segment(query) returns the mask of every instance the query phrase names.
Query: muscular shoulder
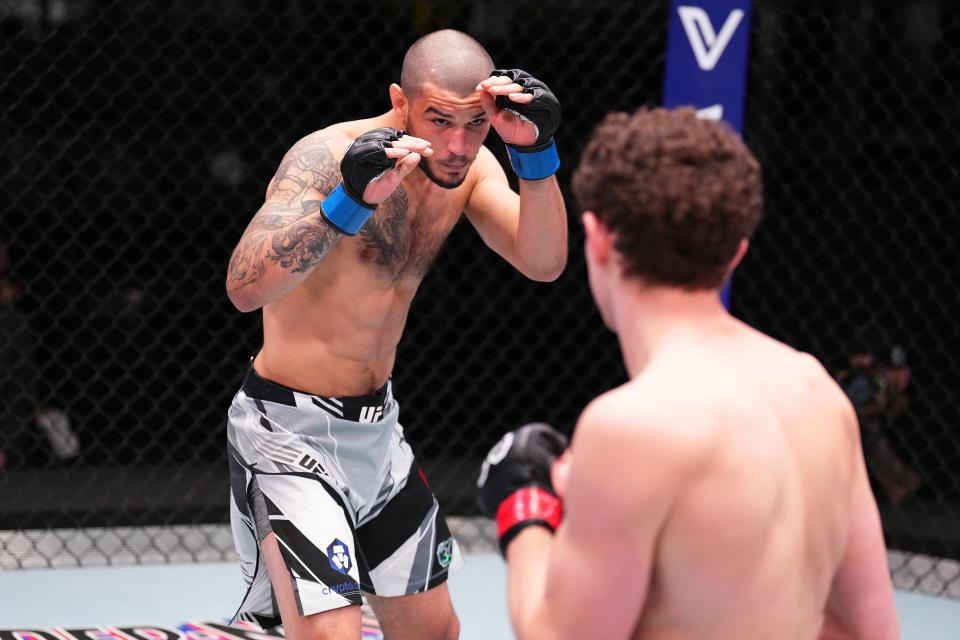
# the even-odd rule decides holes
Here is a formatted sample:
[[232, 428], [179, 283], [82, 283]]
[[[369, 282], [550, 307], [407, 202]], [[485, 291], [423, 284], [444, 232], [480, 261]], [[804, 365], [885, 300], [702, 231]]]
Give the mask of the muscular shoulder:
[[383, 122], [382, 118], [371, 118], [335, 123], [310, 135], [326, 138], [336, 151], [338, 159], [353, 140], [364, 133], [383, 126], [388, 126]]
[[[848, 402], [834, 379], [817, 358], [753, 330], [749, 339], [740, 343], [737, 349], [736, 367], [732, 368], [729, 360], [721, 359], [716, 362], [712, 375], [715, 392], [732, 400], [739, 396], [748, 400], [752, 397], [760, 401], [769, 401], [785, 407], [794, 406], [797, 411], [808, 412], [819, 407], [831, 411], [844, 411]], [[735, 393], [736, 389], [748, 386], [756, 393], [747, 395]]]
[[819, 360], [810, 354], [791, 350], [782, 370], [786, 380], [791, 381], [796, 386], [797, 394], [797, 401], [807, 405], [810, 410], [819, 407], [840, 417], [847, 422], [855, 415], [848, 399], [834, 379]]
[[293, 144], [285, 155], [285, 160], [289, 158], [318, 157], [328, 157], [337, 163], [355, 136], [350, 136], [344, 125], [332, 125], [332, 126], [313, 132], [301, 138]]
[[654, 398], [646, 397], [629, 383], [597, 398], [583, 411], [575, 429], [571, 446], [572, 462], [567, 493], [571, 514], [582, 526], [585, 520], [616, 521], [622, 530], [649, 527], [658, 528], [677, 496], [702, 467], [709, 444], [702, 431], [687, 428], [678, 420], [672, 419], [666, 407]]
[[481, 147], [468, 173], [468, 180], [466, 184], [468, 191], [467, 213], [474, 225], [481, 229], [485, 226], [484, 220], [489, 220], [519, 207], [517, 194], [511, 189], [504, 170], [495, 156], [485, 145]]
[[708, 450], [712, 436], [707, 424], [714, 419], [709, 405], [672, 395], [668, 397], [637, 381], [631, 381], [596, 398], [583, 412], [576, 428], [575, 440], [602, 442], [604, 448], [616, 447], [619, 451], [673, 466], [679, 470], [695, 463]]
[[479, 150], [472, 167], [471, 168], [475, 175], [476, 181], [490, 179], [500, 181], [504, 184], [508, 184], [506, 176], [502, 166], [493, 153], [486, 145], [482, 145]]
[[327, 196], [341, 180], [339, 162], [351, 139], [341, 130], [335, 127], [331, 127], [310, 134], [300, 139], [286, 152], [274, 176], [267, 187], [266, 201], [289, 203], [308, 197]]
[[476, 164], [485, 169], [489, 167], [495, 166], [499, 168], [500, 164], [491, 150], [485, 145], [481, 145], [475, 160]]
[[285, 154], [284, 161], [293, 159], [318, 161], [325, 160], [331, 160], [338, 163], [348, 147], [355, 138], [361, 134], [380, 125], [373, 119], [337, 123], [311, 133], [297, 140]]

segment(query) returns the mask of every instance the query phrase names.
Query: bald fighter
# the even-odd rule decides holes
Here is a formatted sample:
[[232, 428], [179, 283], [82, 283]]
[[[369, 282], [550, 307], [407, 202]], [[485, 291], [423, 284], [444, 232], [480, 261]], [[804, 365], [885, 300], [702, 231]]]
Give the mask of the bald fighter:
[[[268, 187], [265, 198], [233, 252], [226, 279], [227, 294], [240, 311], [263, 311], [263, 343], [229, 409], [228, 435], [231, 470], [231, 521], [248, 591], [236, 617], [270, 627], [282, 622], [288, 639], [358, 638], [361, 627], [361, 593], [365, 594], [388, 638], [444, 639], [457, 637], [459, 628], [444, 581], [462, 562], [456, 543], [404, 437], [390, 381], [397, 348], [414, 293], [454, 225], [464, 214], [489, 247], [531, 280], [552, 281], [564, 270], [567, 252], [567, 214], [554, 174], [560, 165], [553, 138], [560, 121], [560, 105], [546, 84], [519, 69], [497, 70], [483, 46], [464, 33], [445, 29], [415, 41], [404, 57], [399, 84], [389, 86], [390, 111], [374, 117], [335, 124], [304, 137], [288, 151]], [[520, 192], [511, 189], [504, 171], [483, 143], [491, 126], [506, 144]]]
[[582, 208], [590, 289], [606, 325], [617, 334], [630, 381], [592, 400], [580, 416], [568, 451], [565, 438], [546, 424], [532, 424], [507, 434], [489, 453], [478, 480], [480, 507], [497, 521], [501, 547], [507, 560], [510, 611], [518, 638], [702, 640], [853, 638], [881, 640], [898, 638], [898, 624], [877, 507], [867, 481], [855, 414], [848, 400], [817, 360], [762, 334], [727, 313], [717, 295], [728, 274], [741, 259], [762, 214], [761, 168], [740, 139], [725, 125], [697, 119], [692, 108], [611, 114], [600, 124], [587, 145], [573, 179], [574, 192]]

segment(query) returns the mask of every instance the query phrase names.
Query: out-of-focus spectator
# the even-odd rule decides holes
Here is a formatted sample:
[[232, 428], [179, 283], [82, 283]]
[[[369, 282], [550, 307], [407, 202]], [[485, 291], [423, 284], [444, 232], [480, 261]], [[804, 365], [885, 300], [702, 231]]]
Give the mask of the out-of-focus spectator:
[[901, 346], [895, 345], [888, 349], [876, 347], [876, 354], [865, 349], [858, 350], [850, 356], [848, 366], [836, 372], [836, 379], [854, 406], [860, 422], [862, 440], [868, 471], [875, 482], [879, 484], [890, 503], [899, 504], [919, 489], [923, 482], [921, 475], [900, 458], [891, 442], [890, 434], [896, 420], [905, 410], [909, 401], [910, 370], [907, 364], [905, 352]]
[[22, 286], [11, 277], [9, 256], [3, 237], [0, 235], [0, 398], [0, 468], [30, 464], [51, 460], [66, 461], [75, 458], [79, 453], [79, 441], [72, 429], [69, 418], [60, 408], [40, 407], [37, 399], [38, 373], [34, 358], [36, 337], [27, 317], [16, 305], [23, 293]]

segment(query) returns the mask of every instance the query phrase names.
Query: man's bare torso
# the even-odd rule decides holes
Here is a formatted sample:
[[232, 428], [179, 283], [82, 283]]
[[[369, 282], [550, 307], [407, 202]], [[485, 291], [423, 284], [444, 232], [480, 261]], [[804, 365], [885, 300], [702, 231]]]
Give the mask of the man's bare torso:
[[663, 640], [705, 638], [817, 638], [831, 578], [841, 558], [846, 537], [846, 514], [859, 442], [854, 422], [849, 421], [842, 394], [815, 359], [798, 353], [750, 329], [742, 329], [734, 339], [686, 347], [650, 364], [640, 377], [617, 392], [657, 398], [676, 416], [677, 437], [695, 443], [693, 461], [660, 532], [647, 601], [634, 637]]
[[[261, 376], [299, 390], [325, 396], [365, 395], [376, 390], [387, 381], [412, 300], [420, 283], [464, 209], [476, 177], [473, 167], [462, 185], [453, 189], [443, 189], [432, 183], [417, 169], [383, 203], [355, 237], [342, 237], [298, 287], [263, 307], [264, 344], [253, 365]], [[352, 138], [373, 128], [391, 124], [378, 118], [341, 124], [311, 135], [326, 143], [338, 161]], [[339, 181], [339, 170], [330, 166]]]

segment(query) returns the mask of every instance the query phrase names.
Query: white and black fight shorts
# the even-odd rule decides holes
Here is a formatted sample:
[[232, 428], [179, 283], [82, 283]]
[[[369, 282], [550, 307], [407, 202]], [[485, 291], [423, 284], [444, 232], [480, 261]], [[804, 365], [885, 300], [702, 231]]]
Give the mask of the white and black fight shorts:
[[273, 531], [290, 574], [300, 615], [307, 615], [362, 602], [361, 590], [380, 596], [401, 596], [422, 592], [443, 583], [464, 561], [398, 422], [398, 405], [392, 395], [390, 381], [373, 396], [328, 398], [297, 391], [261, 378], [251, 366], [229, 409], [227, 430], [231, 486], [231, 523], [235, 545], [248, 589], [235, 617], [268, 628], [280, 624], [279, 612], [259, 545], [266, 535]]

